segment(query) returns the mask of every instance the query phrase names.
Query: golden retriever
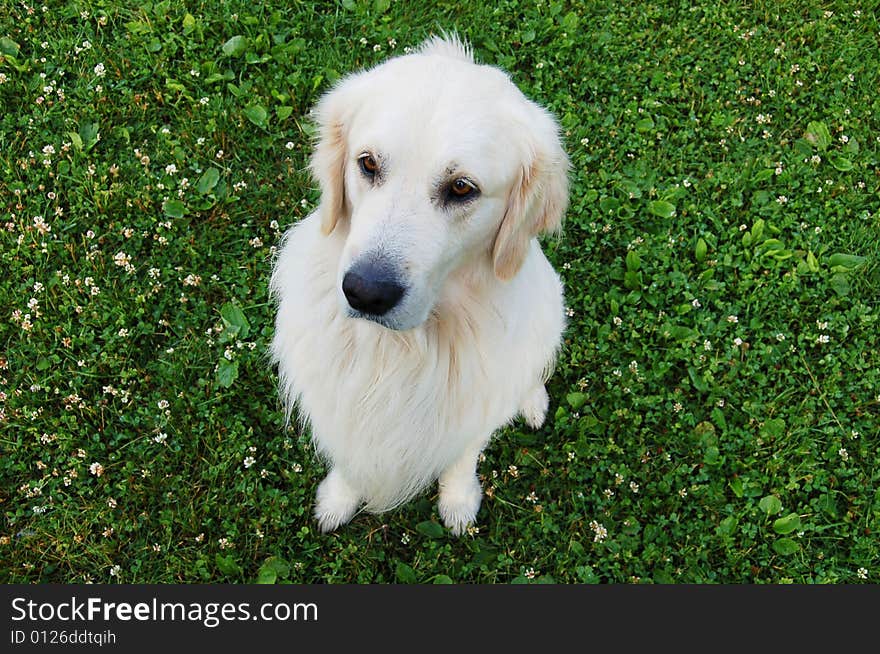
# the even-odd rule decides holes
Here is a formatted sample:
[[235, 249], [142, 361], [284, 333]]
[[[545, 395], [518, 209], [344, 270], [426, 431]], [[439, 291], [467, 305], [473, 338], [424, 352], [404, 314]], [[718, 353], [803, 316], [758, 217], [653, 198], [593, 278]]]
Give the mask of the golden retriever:
[[453, 534], [461, 534], [476, 518], [483, 493], [476, 473], [477, 459], [495, 431], [520, 415], [535, 429], [542, 425], [549, 402], [544, 386], [557, 354], [565, 322], [561, 281], [539, 247], [537, 235], [559, 230], [568, 199], [568, 159], [561, 146], [558, 125], [548, 112], [525, 97], [502, 70], [475, 63], [470, 47], [454, 37], [432, 37], [415, 51], [343, 79], [321, 99], [314, 112], [320, 132], [310, 167], [322, 190], [319, 208], [285, 233], [270, 285], [278, 305], [272, 354], [279, 371], [280, 394], [290, 414], [295, 408], [330, 470], [317, 491], [315, 515], [321, 529], [328, 532], [349, 521], [359, 509], [377, 513], [397, 507], [439, 479], [439, 515]]

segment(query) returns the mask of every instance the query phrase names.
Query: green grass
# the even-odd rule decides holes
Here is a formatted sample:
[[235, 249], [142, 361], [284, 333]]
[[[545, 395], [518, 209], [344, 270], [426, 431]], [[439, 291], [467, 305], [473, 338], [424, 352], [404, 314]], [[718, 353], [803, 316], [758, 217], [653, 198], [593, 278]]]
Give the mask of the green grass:
[[[374, 2], [312, 3], [194, 2], [124, 3], [99, 0], [0, 7], [0, 433], [0, 581], [5, 582], [395, 582], [745, 582], [852, 583], [880, 581], [880, 304], [880, 27], [874, 3], [732, 2], [433, 3]], [[311, 145], [308, 109], [340, 74], [382, 61], [444, 28], [470, 39], [480, 60], [505, 68], [526, 93], [558, 114], [573, 165], [571, 202], [564, 237], [545, 246], [565, 281], [570, 324], [554, 378], [549, 423], [537, 434], [518, 423], [500, 432], [480, 466], [487, 492], [475, 533], [455, 540], [440, 527], [431, 492], [389, 515], [360, 517], [334, 535], [319, 535], [310, 516], [315, 487], [323, 472], [304, 434], [285, 429], [265, 351], [272, 334], [273, 309], [266, 291], [273, 249], [284, 229], [314, 209], [319, 194], [304, 170]]]

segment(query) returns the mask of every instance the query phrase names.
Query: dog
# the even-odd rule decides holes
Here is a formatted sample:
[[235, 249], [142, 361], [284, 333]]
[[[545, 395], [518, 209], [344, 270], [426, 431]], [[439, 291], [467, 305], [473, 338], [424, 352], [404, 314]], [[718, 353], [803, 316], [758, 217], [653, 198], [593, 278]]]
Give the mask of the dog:
[[295, 410], [329, 469], [316, 492], [315, 516], [322, 532], [335, 530], [362, 509], [375, 514], [393, 509], [439, 481], [438, 512], [445, 526], [457, 536], [474, 523], [483, 497], [476, 466], [493, 433], [520, 416], [535, 430], [543, 424], [549, 403], [544, 384], [552, 371], [566, 323], [562, 284], [538, 243], [539, 234], [559, 232], [568, 201], [569, 160], [562, 146], [557, 122], [548, 111], [526, 98], [502, 70], [475, 62], [470, 46], [453, 36], [432, 37], [412, 52], [344, 78], [320, 99], [313, 113], [318, 129], [310, 169], [322, 192], [318, 208], [283, 235], [269, 287], [278, 306], [271, 354], [279, 374], [279, 393], [289, 416]]

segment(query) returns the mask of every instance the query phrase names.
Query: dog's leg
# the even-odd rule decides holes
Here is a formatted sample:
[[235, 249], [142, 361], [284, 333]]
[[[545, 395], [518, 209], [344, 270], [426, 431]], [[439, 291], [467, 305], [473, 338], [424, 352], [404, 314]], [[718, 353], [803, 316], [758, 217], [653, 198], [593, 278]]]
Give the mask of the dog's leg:
[[539, 384], [529, 391], [519, 411], [528, 425], [534, 429], [538, 429], [543, 425], [549, 404], [549, 397], [543, 384]]
[[321, 531], [325, 533], [335, 530], [339, 526], [348, 522], [358, 509], [362, 501], [361, 496], [347, 482], [337, 468], [333, 468], [317, 488], [315, 515]]
[[485, 441], [481, 441], [480, 447], [469, 447], [463, 455], [444, 471], [439, 478], [439, 498], [438, 509], [443, 522], [453, 535], [460, 535], [474, 522], [481, 503], [482, 491], [476, 472], [477, 458], [485, 445]]

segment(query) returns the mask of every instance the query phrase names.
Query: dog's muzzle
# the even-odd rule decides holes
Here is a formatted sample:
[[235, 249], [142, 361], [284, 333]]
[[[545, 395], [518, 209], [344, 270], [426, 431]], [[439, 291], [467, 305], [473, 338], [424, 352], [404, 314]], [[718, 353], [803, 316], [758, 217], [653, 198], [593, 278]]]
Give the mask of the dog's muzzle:
[[342, 290], [349, 304], [353, 309], [369, 316], [383, 316], [395, 307], [405, 294], [405, 287], [400, 284], [395, 270], [390, 266], [374, 262], [355, 264], [345, 275], [342, 282]]

